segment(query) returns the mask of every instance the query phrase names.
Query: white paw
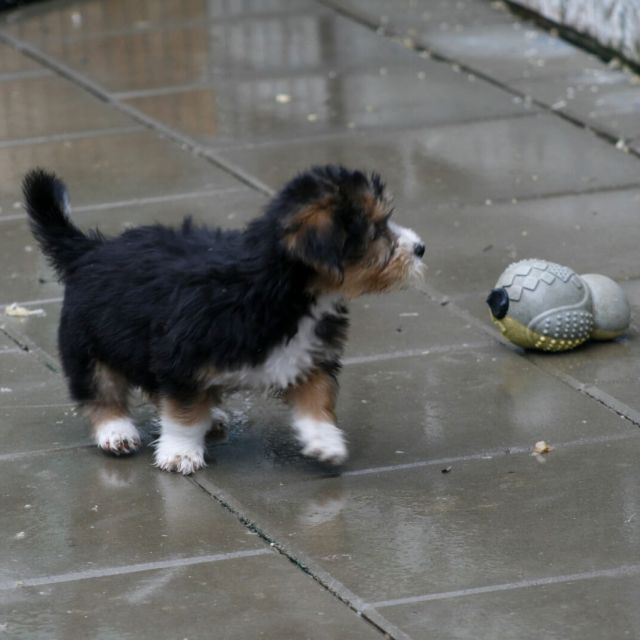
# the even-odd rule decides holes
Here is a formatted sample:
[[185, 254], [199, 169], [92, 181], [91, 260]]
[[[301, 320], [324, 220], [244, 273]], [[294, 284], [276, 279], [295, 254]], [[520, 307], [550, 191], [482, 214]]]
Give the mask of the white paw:
[[206, 466], [204, 457], [205, 451], [204, 445], [200, 445], [184, 443], [178, 444], [171, 441], [171, 438], [164, 438], [162, 435], [156, 443], [156, 449], [154, 455], [154, 464], [161, 469], [166, 471], [182, 473], [184, 475], [189, 475]]
[[95, 428], [95, 436], [98, 447], [105, 451], [118, 455], [129, 454], [133, 453], [141, 447], [141, 438], [139, 432], [130, 419], [126, 418], [120, 418], [103, 423]]
[[344, 463], [348, 456], [348, 452], [344, 436], [341, 430], [331, 423], [310, 418], [297, 418], [293, 424], [302, 447], [302, 454], [320, 461], [335, 465]]

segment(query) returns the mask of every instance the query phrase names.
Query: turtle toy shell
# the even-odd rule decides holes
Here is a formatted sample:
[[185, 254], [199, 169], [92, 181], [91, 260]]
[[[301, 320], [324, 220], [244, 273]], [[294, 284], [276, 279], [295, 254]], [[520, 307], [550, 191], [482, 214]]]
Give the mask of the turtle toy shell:
[[521, 347], [546, 351], [562, 351], [574, 348], [589, 339], [606, 340], [615, 338], [625, 333], [630, 325], [630, 306], [622, 288], [611, 279], [599, 274], [578, 275], [570, 268], [540, 259], [527, 259], [509, 265], [499, 278], [487, 300], [493, 320], [507, 338]]

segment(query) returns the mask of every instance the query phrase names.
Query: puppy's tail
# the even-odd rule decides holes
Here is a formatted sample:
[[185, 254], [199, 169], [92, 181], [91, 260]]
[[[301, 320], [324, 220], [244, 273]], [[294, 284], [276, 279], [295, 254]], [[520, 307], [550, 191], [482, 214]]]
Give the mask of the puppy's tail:
[[97, 234], [86, 235], [72, 223], [68, 216], [69, 207], [67, 191], [64, 183], [53, 174], [40, 169], [33, 169], [24, 178], [22, 187], [31, 230], [54, 269], [63, 280], [68, 276], [76, 260], [102, 242], [102, 238]]

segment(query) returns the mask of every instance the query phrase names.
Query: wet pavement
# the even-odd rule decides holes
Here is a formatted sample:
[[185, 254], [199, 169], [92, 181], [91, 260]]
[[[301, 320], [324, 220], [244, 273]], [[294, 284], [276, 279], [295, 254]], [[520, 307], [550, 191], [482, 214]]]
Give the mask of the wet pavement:
[[[488, 320], [484, 298], [510, 260], [543, 257], [620, 280], [636, 313], [640, 310], [640, 268], [637, 257], [640, 187], [638, 79], [483, 0], [282, 0], [130, 2], [43, 2], [0, 18], [0, 305], [19, 302], [38, 315], [0, 319], [0, 638], [194, 638], [595, 639], [640, 637], [640, 474], [640, 424], [638, 323], [621, 339], [555, 355], [527, 353], [503, 342]], [[283, 408], [274, 401], [239, 393], [228, 401], [233, 423], [226, 439], [209, 443], [209, 467], [188, 479], [152, 468], [149, 449], [129, 459], [108, 458], [91, 446], [87, 427], [68, 399], [55, 346], [62, 291], [34, 244], [20, 206], [19, 179], [35, 164], [53, 169], [68, 181], [77, 224], [114, 233], [147, 222], [177, 223], [185, 213], [211, 224], [239, 227], [259, 211], [269, 194], [298, 169], [326, 161], [380, 171], [395, 194], [397, 216], [427, 239], [429, 272], [425, 289], [354, 302], [353, 329], [343, 370], [338, 415], [351, 443], [351, 459], [337, 471], [300, 457]], [[140, 400], [134, 412], [148, 443], [154, 436], [153, 415]], [[544, 459], [531, 456], [532, 445], [543, 438], [555, 447]]]

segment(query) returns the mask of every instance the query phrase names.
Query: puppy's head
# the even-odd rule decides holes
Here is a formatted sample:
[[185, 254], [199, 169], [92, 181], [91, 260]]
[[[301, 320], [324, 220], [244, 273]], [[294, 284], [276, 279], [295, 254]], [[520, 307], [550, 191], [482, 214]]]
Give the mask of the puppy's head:
[[366, 174], [336, 166], [315, 167], [298, 176], [287, 185], [276, 198], [282, 234], [282, 245], [290, 257], [311, 268], [315, 273], [314, 285], [320, 290], [338, 292], [350, 298], [369, 293], [379, 293], [407, 286], [422, 276], [425, 246], [416, 233], [391, 221], [393, 209], [383, 183], [377, 174]]

